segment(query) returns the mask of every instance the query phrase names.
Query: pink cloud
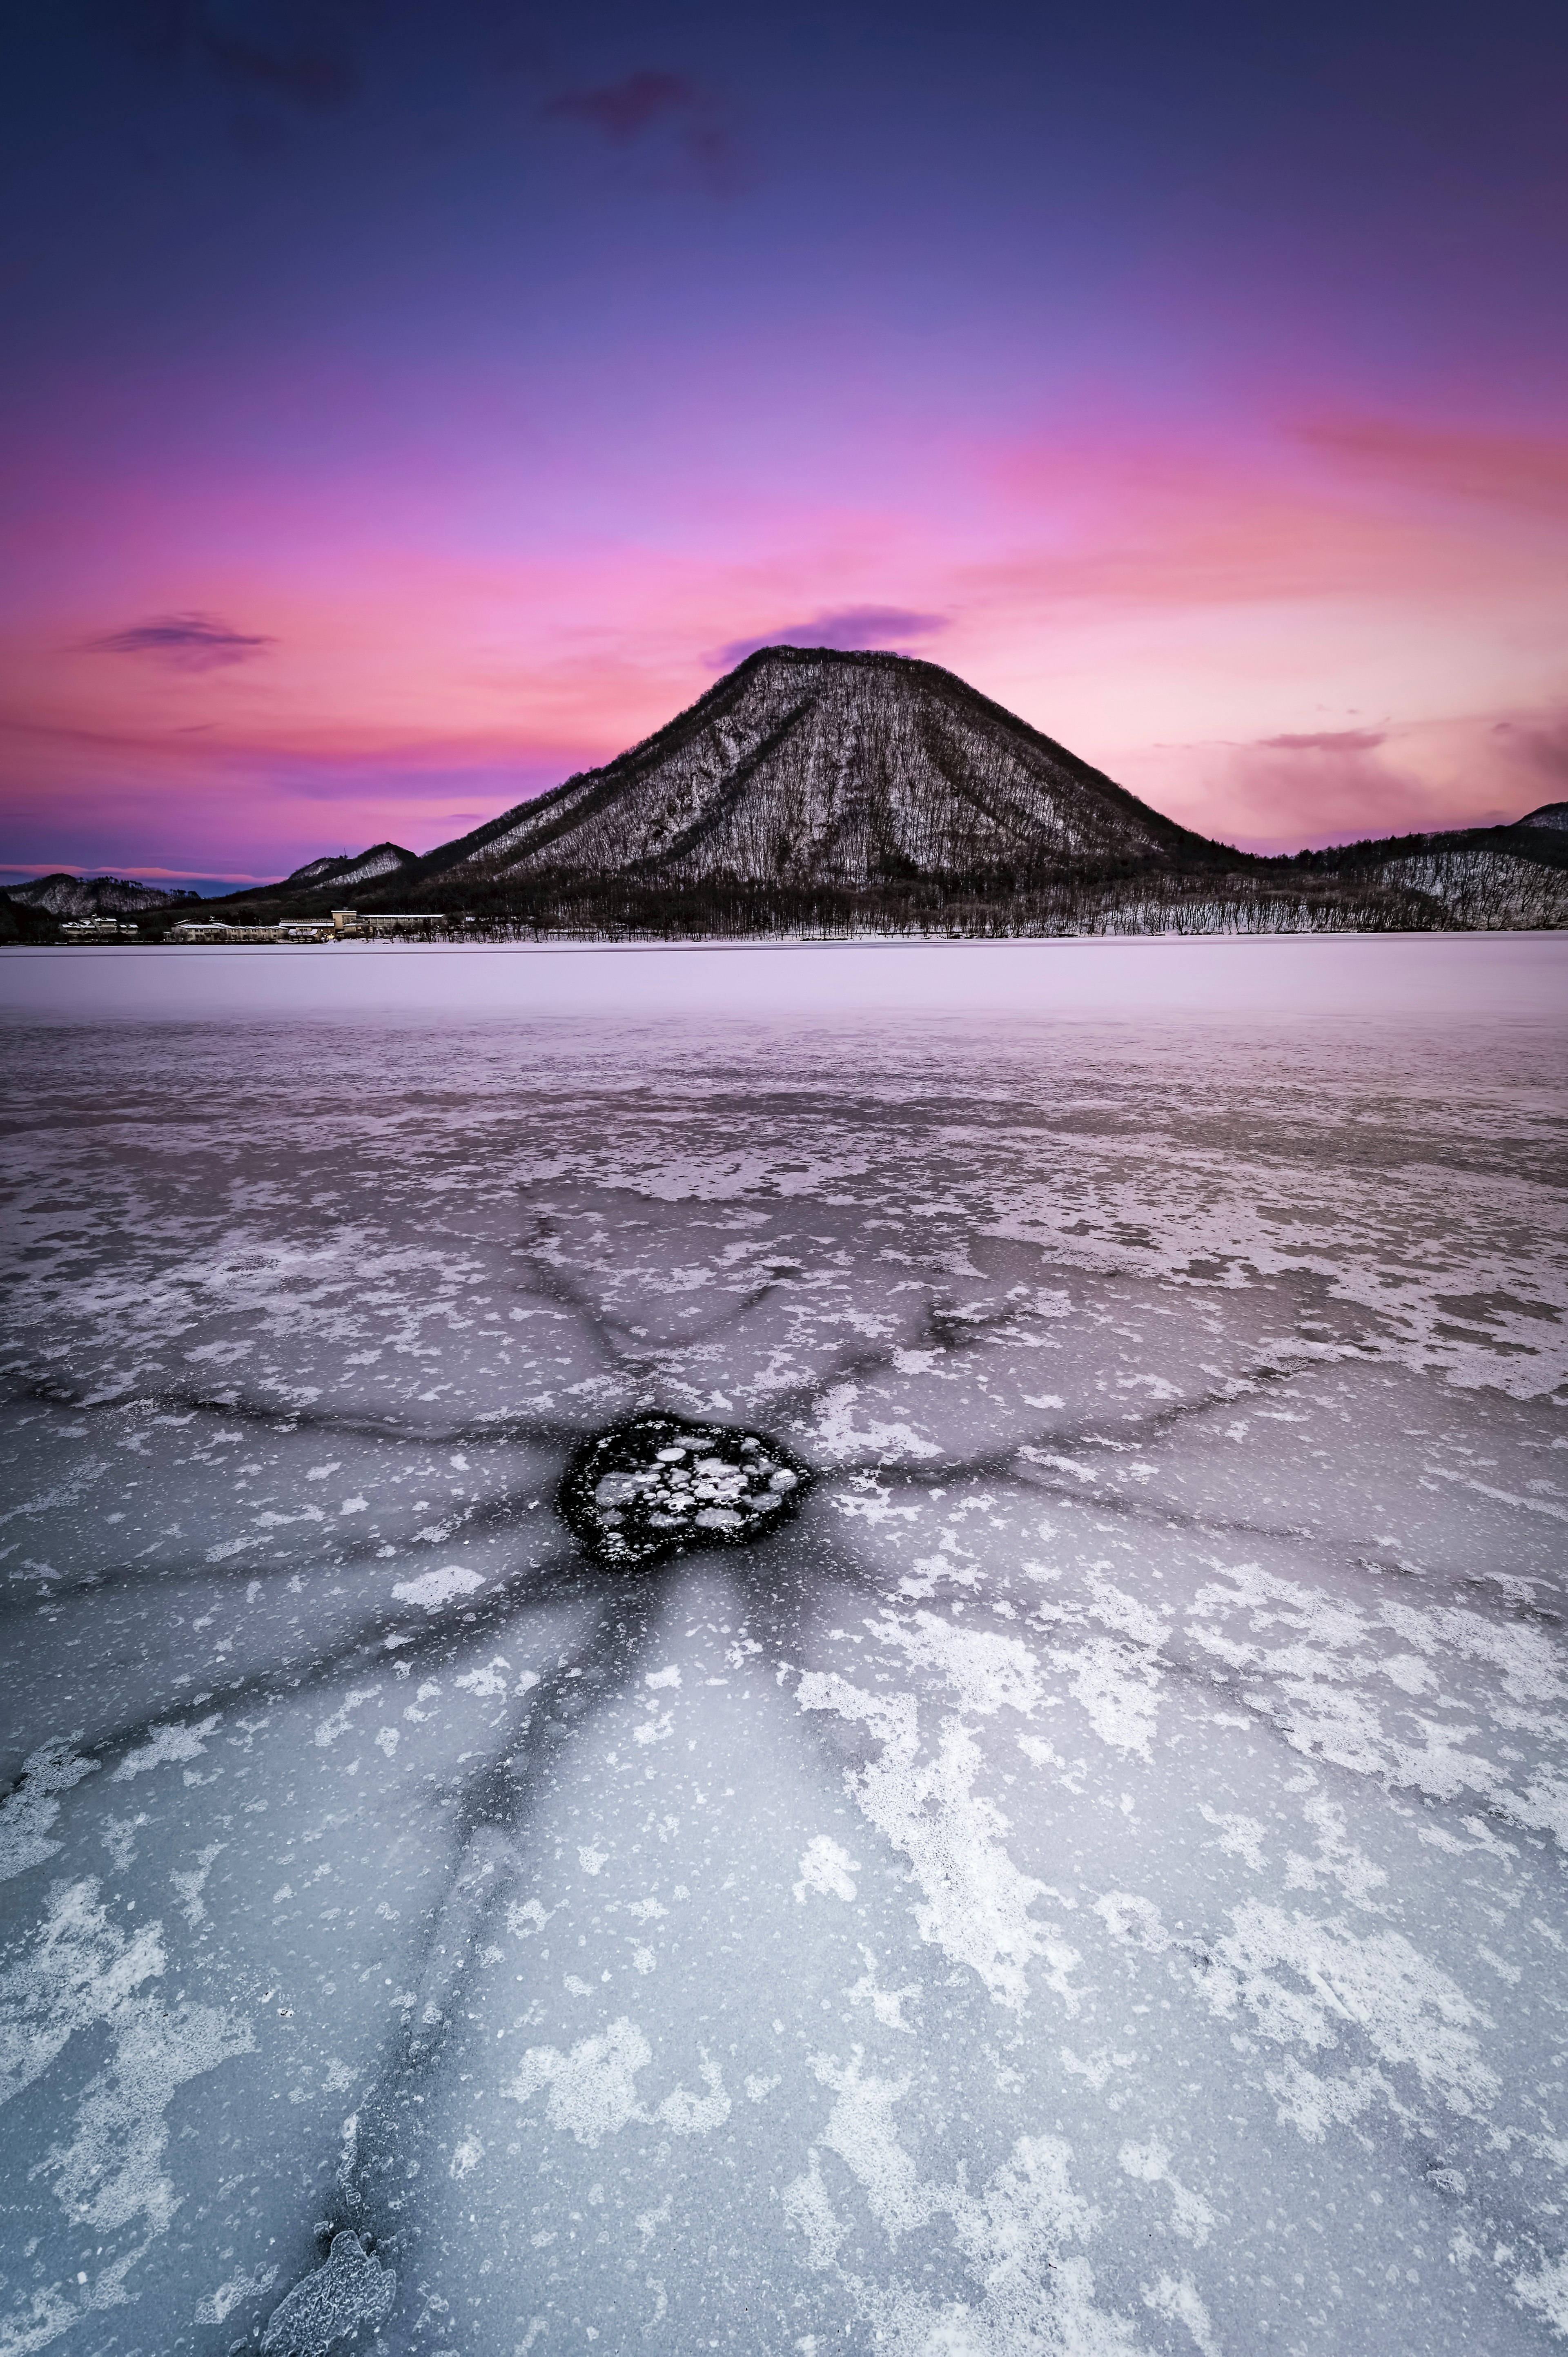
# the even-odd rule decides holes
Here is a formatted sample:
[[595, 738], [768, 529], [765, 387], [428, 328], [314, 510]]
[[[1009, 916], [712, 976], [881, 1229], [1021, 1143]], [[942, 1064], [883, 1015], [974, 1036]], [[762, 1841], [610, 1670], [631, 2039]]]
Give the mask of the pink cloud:
[[1325, 418], [1298, 427], [1299, 439], [1306, 447], [1362, 477], [1427, 494], [1483, 501], [1514, 509], [1537, 519], [1568, 508], [1568, 439], [1430, 426], [1396, 418]]
[[1271, 855], [1369, 837], [1513, 823], [1551, 796], [1552, 772], [1542, 768], [1539, 748], [1568, 747], [1568, 716], [1547, 714], [1502, 720], [1475, 716], [1394, 726], [1380, 731], [1306, 732], [1246, 744], [1211, 744], [1173, 748], [1166, 807], [1191, 824], [1200, 808], [1210, 830], [1249, 850]]
[[1340, 730], [1282, 734], [1259, 740], [1260, 749], [1319, 752], [1345, 757], [1374, 751], [1386, 741], [1386, 731]]
[[1554, 793], [1568, 784], [1568, 716], [1548, 723], [1531, 723], [1497, 722], [1494, 732], [1500, 741], [1499, 749]]

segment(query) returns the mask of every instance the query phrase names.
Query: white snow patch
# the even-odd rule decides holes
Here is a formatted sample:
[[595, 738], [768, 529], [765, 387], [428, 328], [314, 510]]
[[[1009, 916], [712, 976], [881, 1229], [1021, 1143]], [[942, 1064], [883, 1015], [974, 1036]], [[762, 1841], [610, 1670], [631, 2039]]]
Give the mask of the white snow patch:
[[832, 2265], [847, 2231], [837, 2220], [821, 2174], [819, 2156], [811, 2152], [807, 2171], [786, 2187], [780, 2200], [788, 2226], [805, 2236], [808, 2266], [821, 2272]]
[[1514, 2280], [1514, 2290], [1521, 2304], [1539, 2312], [1558, 2333], [1568, 2335], [1568, 2254], [1545, 2263], [1532, 2275], [1519, 2275]]
[[1171, 2151], [1155, 2137], [1146, 2144], [1124, 2143], [1118, 2153], [1119, 2166], [1131, 2177], [1151, 2184], [1164, 2184], [1170, 2191], [1172, 2205], [1172, 2224], [1175, 2232], [1200, 2247], [1207, 2244], [1217, 2220], [1212, 2208], [1198, 2195], [1183, 2186], [1170, 2169]]
[[458, 1688], [473, 1693], [477, 1697], [485, 1698], [504, 1695], [508, 1689], [508, 1675], [511, 1666], [506, 1657], [497, 1655], [482, 1667], [458, 1675], [455, 1682]]
[[[108, 2058], [78, 2095], [70, 2126], [35, 2165], [31, 2174], [48, 2179], [73, 2226], [112, 2234], [128, 2227], [143, 2235], [134, 2251], [120, 2255], [85, 2301], [90, 2306], [114, 2304], [126, 2296], [117, 2280], [166, 2229], [180, 2203], [161, 2165], [169, 2136], [164, 2113], [180, 2086], [254, 2047], [252, 2029], [214, 2007], [187, 2004], [172, 2009], [142, 1986], [166, 1970], [161, 1925], [154, 1921], [128, 1939], [109, 1920], [93, 1880], [57, 1885], [29, 1952], [0, 1976], [0, 2103], [43, 2075], [77, 2031], [104, 2025], [112, 2045]], [[28, 2344], [40, 2348], [63, 2324]]]
[[731, 2113], [731, 2100], [725, 2090], [720, 2067], [712, 2061], [704, 2049], [699, 2051], [699, 2072], [709, 2093], [703, 2097], [695, 2097], [680, 2085], [660, 2104], [655, 2116], [675, 2134], [682, 2136], [707, 2133], [723, 2125]]
[[422, 1608], [427, 1612], [435, 1612], [455, 1598], [471, 1593], [484, 1586], [480, 1577], [462, 1566], [450, 1566], [425, 1573], [412, 1580], [394, 1585], [391, 1592], [399, 1601]]
[[113, 1771], [111, 1781], [129, 1781], [157, 1767], [191, 1760], [203, 1753], [206, 1738], [219, 1724], [219, 1714], [213, 1714], [199, 1723], [157, 1725], [149, 1730], [150, 1739], [143, 1749], [128, 1753]]
[[1396, 1931], [1359, 1938], [1335, 1919], [1318, 1919], [1251, 1900], [1232, 1912], [1233, 1932], [1215, 1943], [1214, 1963], [1201, 1983], [1212, 2010], [1224, 2018], [1244, 2004], [1262, 2035], [1280, 2044], [1300, 2044], [1320, 2053], [1337, 2049], [1344, 2033], [1357, 2032], [1385, 2064], [1412, 2069], [1423, 2089], [1461, 2116], [1477, 2117], [1489, 2108], [1499, 2090], [1499, 2079], [1485, 2061], [1473, 2030], [1493, 2026], [1486, 2013]]
[[800, 1677], [796, 1696], [801, 1709], [831, 1709], [848, 1720], [864, 1723], [883, 1744], [880, 1756], [845, 1783], [870, 1822], [909, 1859], [924, 1899], [914, 1911], [920, 1934], [977, 1974], [996, 2002], [1018, 2010], [1027, 1998], [1027, 1964], [1037, 1957], [1047, 1964], [1046, 1984], [1073, 2011], [1078, 2002], [1068, 1977], [1080, 1960], [1050, 1926], [1033, 1919], [1029, 1910], [1047, 1888], [1016, 1869], [1001, 1842], [1008, 1821], [972, 1788], [983, 1764], [977, 1744], [960, 1720], [944, 1721], [936, 1758], [923, 1760], [914, 1697], [869, 1695], [833, 1673], [809, 1672]]
[[1189, 2275], [1176, 2277], [1162, 2273], [1152, 2288], [1143, 2290], [1144, 2304], [1163, 2319], [1183, 2325], [1202, 2357], [1222, 2357], [1220, 2345], [1213, 2331], [1209, 2314]]
[[929, 1458], [941, 1454], [939, 1447], [903, 1423], [883, 1424], [872, 1421], [855, 1426], [852, 1414], [860, 1396], [860, 1385], [841, 1383], [824, 1396], [810, 1437], [822, 1455], [842, 1461], [861, 1458], [886, 1457]]
[[851, 1876], [858, 1870], [857, 1864], [842, 1846], [827, 1835], [816, 1835], [811, 1840], [800, 1861], [800, 1878], [792, 1886], [796, 1901], [804, 1902], [810, 1891], [852, 1902], [856, 1897], [856, 1886]]
[[640, 2031], [624, 2016], [612, 2024], [605, 2034], [577, 2042], [566, 2055], [551, 2047], [528, 2049], [515, 2078], [499, 2092], [524, 2104], [542, 2086], [550, 2087], [545, 2111], [553, 2127], [572, 2133], [581, 2145], [595, 2148], [606, 2135], [617, 2133], [630, 2122], [649, 2116], [638, 2101], [635, 2075], [651, 2061], [651, 2050]]
[[98, 1768], [99, 1762], [74, 1757], [69, 1739], [54, 1738], [27, 1756], [20, 1781], [0, 1806], [0, 1880], [5, 1880], [59, 1853], [63, 1844], [45, 1837], [59, 1813], [61, 1804], [53, 1795], [70, 1790]]

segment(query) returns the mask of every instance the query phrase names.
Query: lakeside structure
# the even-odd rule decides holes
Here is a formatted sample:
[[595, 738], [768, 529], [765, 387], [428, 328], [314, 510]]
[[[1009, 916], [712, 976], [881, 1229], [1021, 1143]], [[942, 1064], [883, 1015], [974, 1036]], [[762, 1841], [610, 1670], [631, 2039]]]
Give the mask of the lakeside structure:
[[421, 934], [448, 924], [445, 912], [361, 913], [353, 909], [339, 909], [320, 919], [291, 919], [274, 924], [231, 923], [220, 920], [185, 920], [170, 928], [165, 939], [177, 943], [306, 942], [369, 938], [403, 933]]

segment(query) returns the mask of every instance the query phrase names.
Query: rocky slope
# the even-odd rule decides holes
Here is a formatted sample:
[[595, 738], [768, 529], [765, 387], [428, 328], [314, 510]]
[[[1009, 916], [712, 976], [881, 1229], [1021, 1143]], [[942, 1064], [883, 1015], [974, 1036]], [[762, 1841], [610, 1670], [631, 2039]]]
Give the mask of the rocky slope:
[[432, 854], [423, 864], [424, 879], [523, 879], [551, 875], [633, 877], [674, 886], [727, 883], [800, 888], [860, 889], [913, 878], [1122, 866], [1129, 862], [1197, 867], [1211, 864], [1216, 848], [1157, 813], [1079, 759], [933, 664], [889, 654], [773, 648], [753, 654], [691, 708], [639, 746]]

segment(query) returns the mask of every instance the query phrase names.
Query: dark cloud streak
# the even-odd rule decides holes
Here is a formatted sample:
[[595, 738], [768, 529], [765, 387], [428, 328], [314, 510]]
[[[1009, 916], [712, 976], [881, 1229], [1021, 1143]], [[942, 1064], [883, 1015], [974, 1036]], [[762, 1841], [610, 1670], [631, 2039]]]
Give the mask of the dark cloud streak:
[[1257, 741], [1260, 748], [1265, 749], [1313, 751], [1350, 754], [1374, 751], [1387, 740], [1383, 732], [1360, 730], [1283, 734]]
[[542, 111], [545, 119], [578, 123], [598, 132], [612, 145], [627, 147], [661, 126], [667, 126], [705, 182], [718, 193], [731, 193], [740, 182], [739, 161], [733, 138], [713, 93], [683, 73], [643, 67], [611, 83], [562, 91], [545, 103]]
[[547, 118], [575, 120], [589, 124], [615, 144], [628, 144], [659, 121], [686, 115], [703, 102], [696, 85], [684, 76], [655, 70], [641, 70], [610, 85], [564, 92], [547, 102], [542, 111]]
[[194, 61], [234, 91], [275, 101], [305, 113], [319, 114], [341, 110], [360, 95], [363, 76], [353, 56], [352, 38], [362, 12], [349, 0], [323, 0], [308, 7], [297, 0], [271, 0], [220, 9], [209, 0], [130, 0], [120, 17], [134, 47], [151, 61], [173, 69]]
[[82, 642], [79, 651], [153, 656], [177, 669], [202, 671], [248, 662], [276, 642], [269, 635], [242, 633], [216, 616], [194, 611], [160, 617]]
[[908, 640], [927, 639], [950, 627], [945, 616], [880, 607], [864, 606], [825, 612], [800, 623], [782, 626], [764, 634], [735, 640], [708, 653], [703, 659], [717, 670], [729, 668], [762, 648], [779, 645], [851, 651], [875, 650], [908, 652]]

